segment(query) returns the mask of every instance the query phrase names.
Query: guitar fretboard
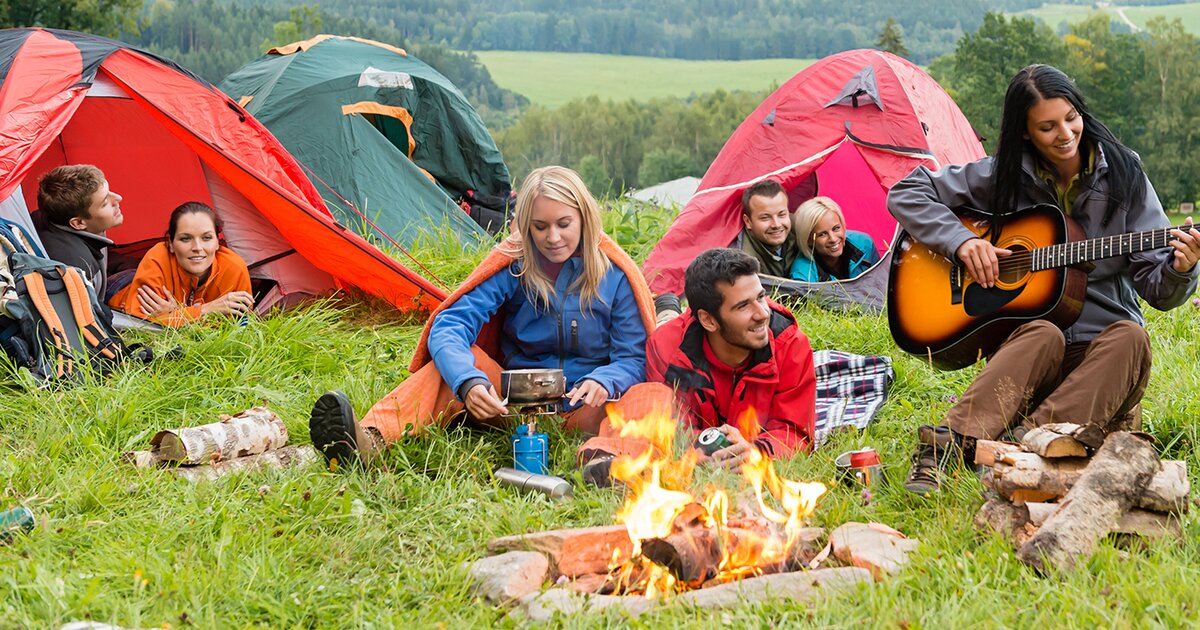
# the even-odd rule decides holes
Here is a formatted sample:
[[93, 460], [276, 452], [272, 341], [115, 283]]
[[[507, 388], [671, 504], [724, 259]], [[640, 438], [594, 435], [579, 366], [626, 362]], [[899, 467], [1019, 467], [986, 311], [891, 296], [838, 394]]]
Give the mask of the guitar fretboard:
[[1031, 250], [1031, 269], [1035, 271], [1074, 265], [1080, 263], [1165, 247], [1177, 238], [1171, 234], [1171, 230], [1184, 230], [1194, 226], [1179, 226], [1103, 237], [1042, 247]]

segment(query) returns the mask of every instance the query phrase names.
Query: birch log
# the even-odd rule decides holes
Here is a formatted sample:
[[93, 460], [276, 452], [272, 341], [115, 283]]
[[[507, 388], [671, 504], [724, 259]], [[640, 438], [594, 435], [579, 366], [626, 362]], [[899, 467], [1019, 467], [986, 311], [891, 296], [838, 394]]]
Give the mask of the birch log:
[[[990, 487], [1015, 503], [1040, 502], [1052, 501], [1065, 496], [1077, 481], [1091, 460], [1080, 458], [1044, 459], [1032, 453], [1017, 452], [1005, 454], [1004, 459], [993, 466]], [[1136, 500], [1135, 506], [1147, 510], [1168, 513], [1185, 513], [1188, 509], [1190, 488], [1185, 461], [1170, 460], [1161, 462], [1158, 470], [1145, 490]]]
[[152, 451], [160, 460], [188, 465], [208, 464], [265, 452], [283, 447], [289, 441], [286, 427], [276, 414], [262, 405], [242, 412], [233, 417], [224, 417], [221, 422], [174, 430], [159, 431], [151, 440]]
[[261, 453], [218, 462], [205, 466], [190, 466], [173, 468], [172, 472], [178, 476], [194, 483], [203, 480], [214, 480], [229, 473], [273, 468], [279, 469], [305, 465], [322, 460], [311, 445], [293, 445]]
[[1017, 552], [1018, 559], [1043, 572], [1054, 569], [1071, 570], [1080, 559], [1091, 555], [1097, 542], [1115, 528], [1121, 515], [1133, 507], [1137, 496], [1141, 494], [1160, 467], [1158, 455], [1152, 446], [1127, 432], [1115, 432], [1109, 436], [1064, 499], [1061, 506]]
[[1022, 438], [1022, 444], [1028, 450], [1045, 458], [1084, 457], [1088, 455], [1088, 451], [1084, 444], [1077, 440], [1069, 434], [1059, 433], [1047, 427], [1038, 427], [1025, 434]]
[[[1122, 514], [1112, 532], [1119, 534], [1134, 534], [1149, 538], [1173, 537], [1179, 538], [1183, 535], [1179, 518], [1174, 515], [1134, 508]], [[1029, 521], [1034, 527], [1039, 527], [1053, 515], [1062, 505], [1054, 503], [1027, 503], [1024, 507], [1028, 515]]]

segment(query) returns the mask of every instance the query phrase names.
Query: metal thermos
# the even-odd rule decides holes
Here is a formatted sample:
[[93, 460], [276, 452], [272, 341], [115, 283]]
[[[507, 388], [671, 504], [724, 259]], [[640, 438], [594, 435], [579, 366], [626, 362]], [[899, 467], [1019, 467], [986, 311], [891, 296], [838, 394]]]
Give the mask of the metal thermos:
[[494, 475], [502, 484], [523, 490], [537, 491], [559, 501], [570, 499], [573, 495], [573, 489], [570, 483], [563, 478], [541, 474], [536, 474], [505, 467], [496, 470]]
[[27, 532], [33, 530], [35, 523], [35, 515], [28, 507], [17, 507], [1, 512], [0, 513], [0, 543], [8, 543], [17, 532]]
[[512, 437], [512, 444], [514, 468], [521, 471], [542, 475], [548, 474], [548, 435], [543, 432], [534, 432], [530, 424], [521, 424], [516, 427], [515, 433]]

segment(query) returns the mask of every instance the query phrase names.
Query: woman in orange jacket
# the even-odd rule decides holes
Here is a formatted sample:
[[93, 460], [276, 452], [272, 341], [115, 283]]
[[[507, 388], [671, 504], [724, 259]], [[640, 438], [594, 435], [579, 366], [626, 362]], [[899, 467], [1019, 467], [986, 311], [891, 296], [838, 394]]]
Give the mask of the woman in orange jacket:
[[187, 202], [174, 209], [170, 217], [166, 241], [153, 246], [141, 260], [130, 285], [120, 290], [109, 302], [112, 307], [130, 314], [171, 326], [181, 326], [214, 313], [242, 316], [254, 307], [248, 268], [243, 259], [218, 241], [223, 225], [212, 208], [200, 202]]

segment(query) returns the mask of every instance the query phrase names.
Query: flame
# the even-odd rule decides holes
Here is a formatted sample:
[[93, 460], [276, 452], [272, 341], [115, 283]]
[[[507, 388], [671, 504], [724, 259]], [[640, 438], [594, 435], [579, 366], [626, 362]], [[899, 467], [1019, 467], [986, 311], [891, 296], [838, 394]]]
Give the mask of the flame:
[[[724, 490], [709, 487], [700, 498], [691, 491], [692, 475], [701, 453], [690, 448], [679, 458], [672, 457], [679, 427], [669, 409], [657, 409], [638, 420], [626, 420], [615, 407], [609, 406], [609, 421], [622, 438], [646, 441], [647, 449], [638, 456], [621, 455], [612, 462], [611, 475], [627, 487], [626, 500], [614, 516], [617, 522], [625, 524], [633, 544], [633, 556], [611, 571], [612, 581], [619, 593], [642, 593], [648, 598], [665, 597], [700, 585], [680, 582], [667, 568], [654, 563], [641, 553], [643, 541], [668, 537], [685, 525], [715, 529], [720, 557], [715, 580], [721, 582], [757, 574], [774, 565], [785, 564], [803, 524], [827, 489], [822, 483], [787, 480], [778, 476], [772, 462], [755, 449], [740, 470], [744, 481], [752, 488], [756, 505], [746, 506], [758, 512], [743, 515], [736, 526], [731, 526], [731, 498]], [[751, 435], [758, 436], [759, 423], [752, 410], [734, 424]], [[676, 523], [684, 514], [691, 523]]]

